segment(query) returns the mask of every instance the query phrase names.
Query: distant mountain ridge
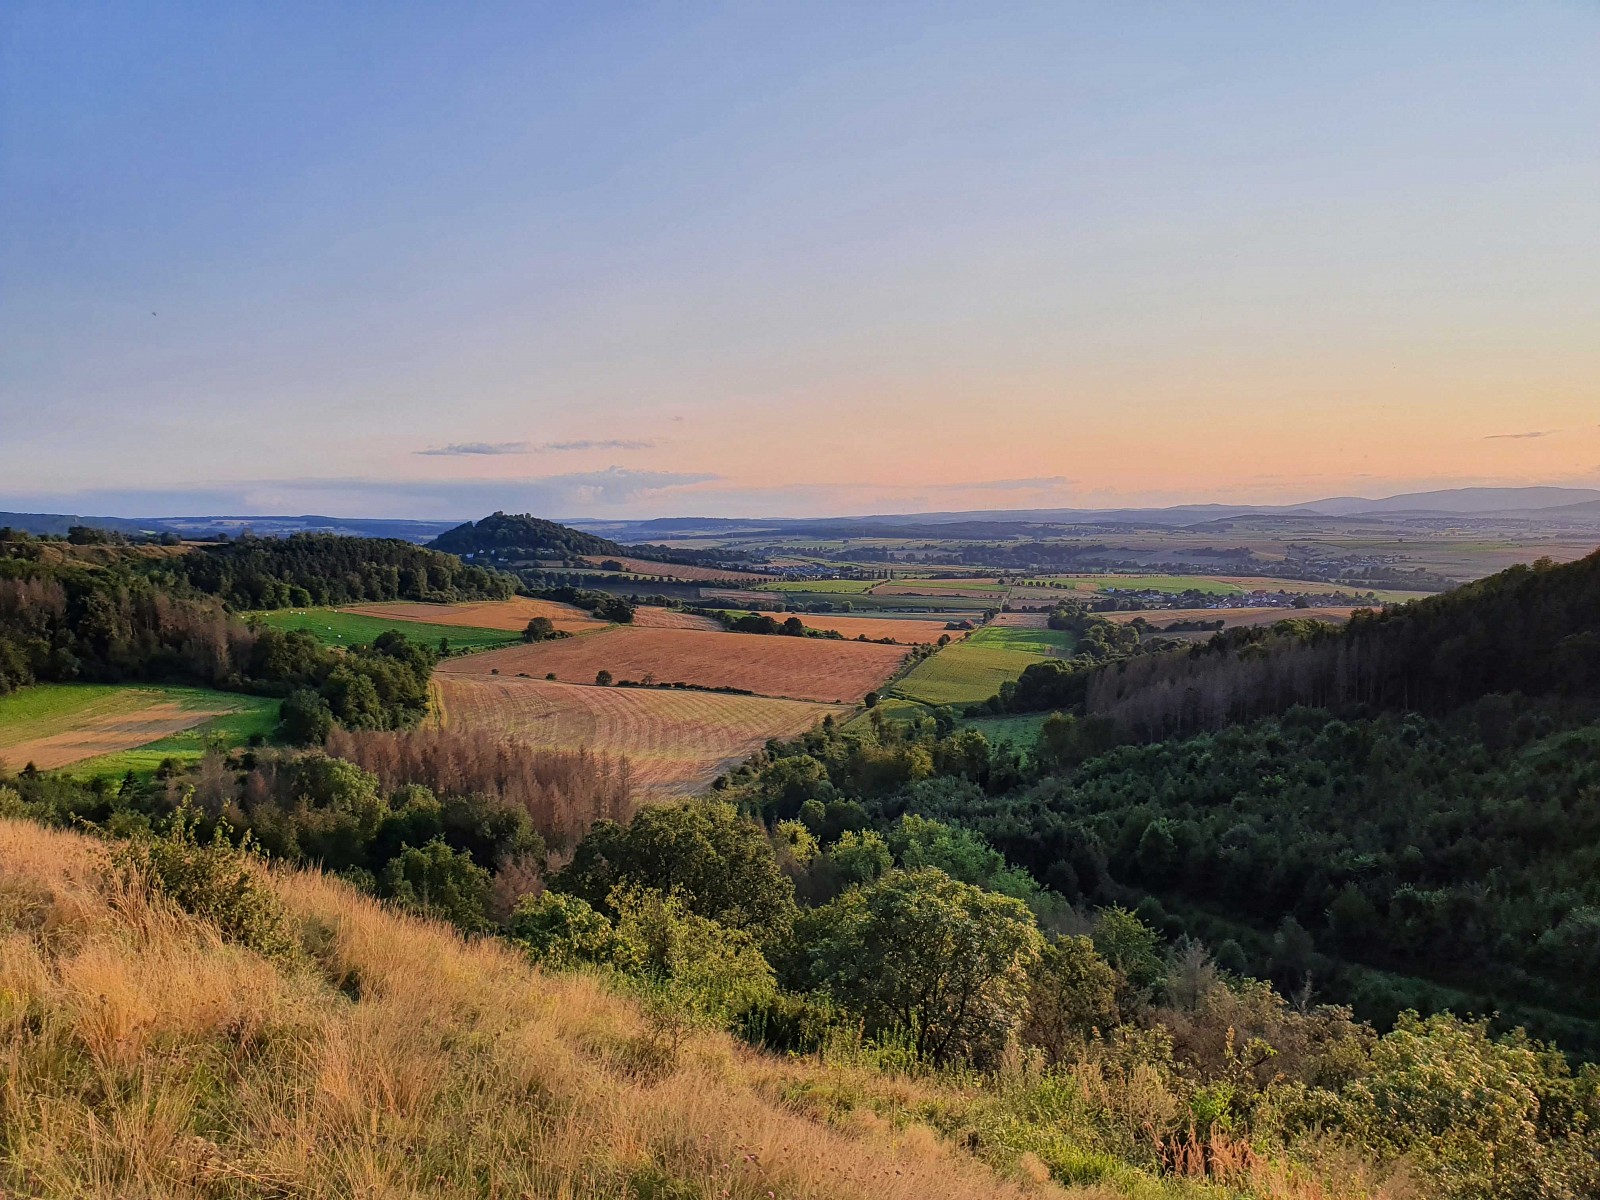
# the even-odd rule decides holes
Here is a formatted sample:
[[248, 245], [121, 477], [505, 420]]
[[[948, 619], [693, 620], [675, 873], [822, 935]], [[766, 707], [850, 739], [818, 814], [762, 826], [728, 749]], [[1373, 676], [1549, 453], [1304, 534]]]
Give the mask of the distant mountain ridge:
[[[623, 544], [647, 543], [695, 533], [748, 534], [779, 529], [817, 536], [830, 532], [859, 537], [864, 529], [905, 531], [917, 527], [941, 527], [945, 536], [995, 536], [993, 530], [979, 533], [979, 526], [1062, 525], [1176, 527], [1247, 517], [1350, 519], [1410, 519], [1462, 517], [1600, 525], [1600, 489], [1537, 486], [1533, 487], [1475, 487], [1407, 493], [1377, 498], [1341, 496], [1288, 505], [1208, 503], [1162, 507], [1002, 509], [879, 514], [815, 518], [679, 517], [632, 519], [588, 517], [544, 524], [591, 536], [606, 547], [581, 553], [616, 554]], [[305, 516], [178, 516], [131, 518], [0, 511], [0, 524], [35, 534], [63, 534], [74, 524], [130, 534], [171, 532], [185, 537], [236, 536], [247, 529], [258, 536], [284, 536], [298, 531], [395, 538], [424, 543], [475, 523]], [[951, 526], [968, 526], [968, 532], [957, 533]], [[563, 540], [552, 533], [553, 545]]]

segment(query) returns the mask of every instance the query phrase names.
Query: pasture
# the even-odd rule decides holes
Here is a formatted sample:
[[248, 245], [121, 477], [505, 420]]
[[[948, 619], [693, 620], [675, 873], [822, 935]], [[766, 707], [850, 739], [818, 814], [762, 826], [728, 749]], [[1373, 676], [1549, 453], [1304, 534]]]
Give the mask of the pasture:
[[427, 625], [441, 625], [520, 634], [532, 618], [541, 617], [549, 618], [558, 630], [575, 633], [601, 628], [608, 624], [583, 609], [549, 600], [526, 597], [515, 597], [511, 599], [450, 604], [415, 603], [402, 601], [343, 606], [338, 611], [347, 614]]
[[194, 688], [151, 685], [38, 684], [0, 698], [0, 763], [17, 770], [31, 763], [42, 771], [77, 765], [75, 773], [112, 774], [153, 769], [165, 758], [196, 760], [213, 737], [228, 746], [241, 744], [254, 734], [269, 735], [277, 724], [278, 700]]
[[1012, 627], [984, 627], [961, 642], [951, 645], [926, 659], [889, 689], [892, 696], [930, 705], [960, 705], [980, 702], [997, 693], [1001, 684], [1016, 679], [1029, 664], [1051, 657], [1063, 657], [1070, 653], [1074, 638], [1068, 632]]
[[615, 680], [664, 684], [679, 682], [700, 687], [729, 687], [761, 695], [811, 701], [853, 703], [879, 686], [899, 668], [907, 651], [900, 647], [857, 642], [678, 629], [657, 629], [622, 626], [578, 638], [515, 646], [442, 662], [437, 676], [527, 676], [541, 680], [552, 672], [560, 682], [593, 685], [599, 670], [609, 671]]
[[444, 624], [427, 623], [390, 615], [376, 616], [365, 613], [324, 608], [270, 611], [251, 615], [270, 628], [308, 631], [325, 644], [339, 646], [370, 644], [385, 631], [398, 630], [410, 640], [436, 646], [441, 640], [448, 641], [451, 650], [475, 651], [510, 645], [521, 639], [510, 631]]
[[873, 589], [872, 594], [877, 597], [916, 597], [955, 598], [997, 601], [1006, 596], [1007, 586], [992, 580], [967, 581], [963, 580], [922, 580], [886, 582]]
[[864, 593], [879, 585], [883, 581], [866, 579], [811, 579], [807, 580], [783, 580], [764, 584], [761, 590], [784, 592], [803, 592], [821, 595], [854, 594]]
[[808, 730], [830, 713], [842, 715], [849, 710], [812, 702], [689, 691], [585, 686], [516, 677], [439, 673], [434, 688], [438, 718], [446, 728], [485, 729], [511, 736], [540, 748], [588, 750], [629, 759], [633, 784], [645, 797], [658, 798], [700, 791], [723, 769], [751, 755], [770, 738], [789, 738]]

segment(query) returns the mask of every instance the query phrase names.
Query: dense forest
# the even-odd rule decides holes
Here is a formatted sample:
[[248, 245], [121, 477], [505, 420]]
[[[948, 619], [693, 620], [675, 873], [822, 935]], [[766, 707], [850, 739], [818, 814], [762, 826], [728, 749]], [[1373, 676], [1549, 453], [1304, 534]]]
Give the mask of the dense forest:
[[251, 538], [200, 547], [170, 564], [180, 579], [198, 591], [222, 598], [230, 607], [241, 611], [392, 600], [444, 602], [509, 598], [516, 591], [516, 580], [498, 571], [462, 563], [458, 558], [397, 540], [356, 538], [319, 534], [296, 534], [286, 538]]

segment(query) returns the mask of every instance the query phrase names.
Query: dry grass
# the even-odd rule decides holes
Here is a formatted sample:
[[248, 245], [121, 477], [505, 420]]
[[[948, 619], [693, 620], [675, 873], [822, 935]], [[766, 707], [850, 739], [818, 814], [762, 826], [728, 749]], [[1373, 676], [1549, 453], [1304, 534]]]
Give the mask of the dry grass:
[[[107, 883], [98, 842], [0, 820], [0, 1130], [0, 1191], [44, 1198], [418, 1197], [589, 1200], [693, 1196], [751, 1200], [941, 1200], [1111, 1194], [1099, 1189], [1066, 1192], [1026, 1177], [1033, 1162], [1019, 1162], [1015, 1180], [1002, 1177], [919, 1125], [879, 1120], [825, 1122], [777, 1099], [806, 1067], [757, 1055], [719, 1034], [690, 1034], [670, 1051], [635, 1006], [584, 976], [543, 976], [502, 943], [464, 942], [444, 927], [389, 912], [337, 882], [311, 873], [273, 876], [303, 950], [275, 963], [218, 940], [208, 928], [166, 906]], [[825, 1086], [846, 1090], [872, 1087], [872, 1080], [842, 1075]], [[935, 1099], [899, 1083], [910, 1101]]]
[[584, 686], [513, 677], [438, 674], [434, 678], [435, 709], [446, 729], [481, 730], [507, 735], [531, 746], [626, 757], [631, 767], [631, 780], [641, 799], [686, 794], [703, 789], [724, 767], [743, 760], [771, 738], [791, 738], [817, 725], [829, 712], [843, 716], [848, 710], [818, 703], [692, 691]]
[[438, 678], [527, 675], [538, 680], [553, 672], [562, 683], [593, 684], [600, 669], [609, 671], [616, 680], [655, 683], [680, 682], [701, 687], [730, 687], [764, 696], [823, 702], [856, 702], [894, 673], [902, 665], [906, 651], [896, 646], [767, 635], [621, 626], [595, 635], [518, 646], [447, 660], [439, 665]]

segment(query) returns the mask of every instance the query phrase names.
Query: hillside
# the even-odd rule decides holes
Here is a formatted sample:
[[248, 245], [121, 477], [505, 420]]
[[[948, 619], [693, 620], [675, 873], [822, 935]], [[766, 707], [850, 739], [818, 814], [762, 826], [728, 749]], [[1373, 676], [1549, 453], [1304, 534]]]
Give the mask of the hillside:
[[611, 540], [526, 514], [515, 515], [498, 511], [477, 522], [468, 522], [441, 534], [428, 544], [429, 548], [456, 555], [475, 555], [488, 553], [495, 556], [534, 559], [575, 558], [587, 555], [622, 555], [626, 553], [622, 547]]
[[[1111, 1195], [1102, 1188], [1063, 1189], [1032, 1181], [1026, 1158], [992, 1169], [933, 1132], [916, 1114], [982, 1105], [981, 1088], [971, 1092], [756, 1054], [721, 1034], [668, 1027], [586, 975], [545, 975], [497, 940], [464, 941], [443, 925], [394, 914], [326, 876], [280, 871], [266, 881], [286, 917], [291, 946], [269, 957], [222, 939], [215, 925], [186, 915], [163, 900], [111, 883], [106, 843], [0, 819], [0, 1018], [7, 1086], [0, 1098], [0, 1189], [38, 1197], [210, 1196], [709, 1197], [903, 1200]], [[1169, 1195], [1153, 1181], [1140, 1195]]]

